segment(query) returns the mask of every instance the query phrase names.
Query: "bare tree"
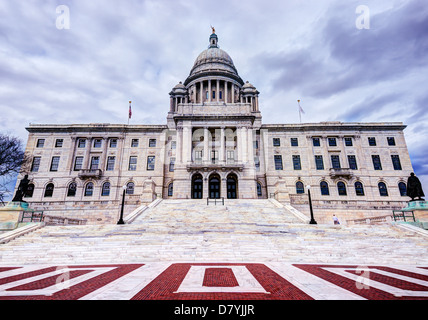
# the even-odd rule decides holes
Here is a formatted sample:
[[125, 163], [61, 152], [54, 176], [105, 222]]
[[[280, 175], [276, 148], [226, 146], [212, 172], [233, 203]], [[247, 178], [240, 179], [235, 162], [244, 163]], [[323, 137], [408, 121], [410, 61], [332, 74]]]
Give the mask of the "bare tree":
[[30, 161], [30, 157], [25, 154], [24, 150], [24, 146], [21, 140], [17, 137], [11, 136], [4, 134], [0, 134], [0, 201], [2, 204], [6, 195], [10, 193], [8, 189], [8, 184], [21, 172], [28, 172]]

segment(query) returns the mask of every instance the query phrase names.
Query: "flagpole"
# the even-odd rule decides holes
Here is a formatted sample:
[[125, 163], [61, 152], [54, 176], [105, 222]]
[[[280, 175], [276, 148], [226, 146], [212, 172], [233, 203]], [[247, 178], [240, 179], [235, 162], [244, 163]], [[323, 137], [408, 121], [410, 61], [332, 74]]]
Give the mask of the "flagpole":
[[132, 101], [129, 101], [129, 108], [128, 121], [128, 125], [129, 127], [130, 120], [132, 116], [132, 110], [131, 105]]
[[300, 125], [302, 122], [301, 117], [301, 113], [300, 100], [298, 100], [299, 109], [299, 113]]

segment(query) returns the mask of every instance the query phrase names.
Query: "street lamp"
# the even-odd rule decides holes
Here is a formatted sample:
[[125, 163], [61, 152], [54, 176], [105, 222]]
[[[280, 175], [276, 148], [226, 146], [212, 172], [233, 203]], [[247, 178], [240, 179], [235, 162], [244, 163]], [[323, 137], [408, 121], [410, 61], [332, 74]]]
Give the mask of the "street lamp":
[[127, 186], [125, 185], [122, 187], [123, 191], [122, 200], [121, 209], [121, 213], [120, 218], [117, 224], [120, 225], [126, 224], [125, 223], [123, 219], [124, 207], [125, 196], [127, 188]]
[[309, 203], [310, 209], [311, 219], [309, 223], [310, 224], [317, 224], [317, 223], [314, 218], [313, 213], [312, 203], [310, 189], [310, 185], [307, 185], [306, 187], [308, 191]]

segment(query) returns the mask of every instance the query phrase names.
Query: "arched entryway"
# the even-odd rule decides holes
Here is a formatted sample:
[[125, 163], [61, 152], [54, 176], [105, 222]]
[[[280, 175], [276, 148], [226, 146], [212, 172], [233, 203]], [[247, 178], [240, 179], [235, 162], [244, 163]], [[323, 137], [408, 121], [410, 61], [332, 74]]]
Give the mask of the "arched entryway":
[[230, 199], [237, 199], [238, 197], [238, 179], [236, 175], [234, 174], [229, 174], [227, 177], [227, 198]]
[[220, 198], [220, 194], [221, 188], [220, 190], [221, 179], [219, 175], [217, 174], [212, 174], [209, 179], [209, 198], [212, 199], [218, 199]]
[[191, 195], [192, 199], [202, 199], [203, 197], [203, 179], [201, 174], [195, 174], [192, 178], [192, 191]]

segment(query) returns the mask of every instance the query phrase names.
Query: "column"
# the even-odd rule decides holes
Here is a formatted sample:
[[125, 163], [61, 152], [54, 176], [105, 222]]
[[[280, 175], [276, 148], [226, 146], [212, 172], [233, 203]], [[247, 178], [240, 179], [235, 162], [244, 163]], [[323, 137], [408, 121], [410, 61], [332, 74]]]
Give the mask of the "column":
[[248, 159], [247, 136], [247, 128], [245, 127], [244, 126], [241, 130], [241, 135], [242, 143], [241, 141], [242, 149], [242, 160], [245, 164], [246, 163]]
[[86, 147], [84, 160], [84, 164], [82, 168], [83, 169], [90, 169], [90, 153], [92, 146], [93, 138], [87, 138], [86, 141]]
[[235, 101], [235, 86], [233, 82], [232, 85], [232, 89], [231, 87], [232, 91], [231, 95], [232, 93], [232, 99], [231, 103], [234, 103]]
[[172, 97], [170, 97], [170, 111], [172, 112], [176, 111], [174, 109], [174, 102]]
[[200, 103], [203, 104], [203, 81], [201, 81], [200, 84]]
[[248, 144], [247, 142], [248, 148], [248, 161], [249, 163], [254, 165], [254, 152], [253, 135], [253, 130], [252, 128], [248, 128], [247, 134], [247, 138]]
[[211, 100], [211, 92], [212, 88], [211, 84], [211, 80], [208, 80], [208, 102], [211, 102], [212, 98]]
[[221, 101], [219, 99], [220, 93], [219, 95], [220, 90], [219, 81], [217, 78], [216, 83], [216, 98], [217, 102]]
[[183, 128], [181, 127], [177, 127], [177, 133], [176, 152], [176, 163], [180, 165], [182, 164], [182, 148], [183, 144], [182, 142], [183, 132]]
[[204, 148], [203, 159], [203, 163], [208, 163], [209, 161], [209, 132], [208, 127], [204, 127]]
[[190, 164], [192, 161], [193, 147], [192, 140], [192, 136], [193, 130], [192, 126], [189, 126], [188, 129], [187, 149], [187, 160]]
[[237, 127], [236, 129], [237, 143], [237, 147], [238, 151], [237, 158], [238, 163], [241, 163], [242, 161], [242, 146], [241, 131], [241, 127]]
[[220, 164], [224, 164], [225, 162], [225, 152], [226, 154], [225, 145], [225, 127], [221, 127], [220, 141], [220, 145], [219, 158]]
[[106, 167], [107, 152], [108, 142], [108, 137], [103, 137], [102, 144], [103, 142], [103, 147], [102, 154], [100, 158], [100, 165], [99, 169], [105, 171]]
[[224, 94], [224, 102], [227, 103], [228, 103], [228, 83], [226, 80], [224, 83], [224, 89], [225, 87]]

